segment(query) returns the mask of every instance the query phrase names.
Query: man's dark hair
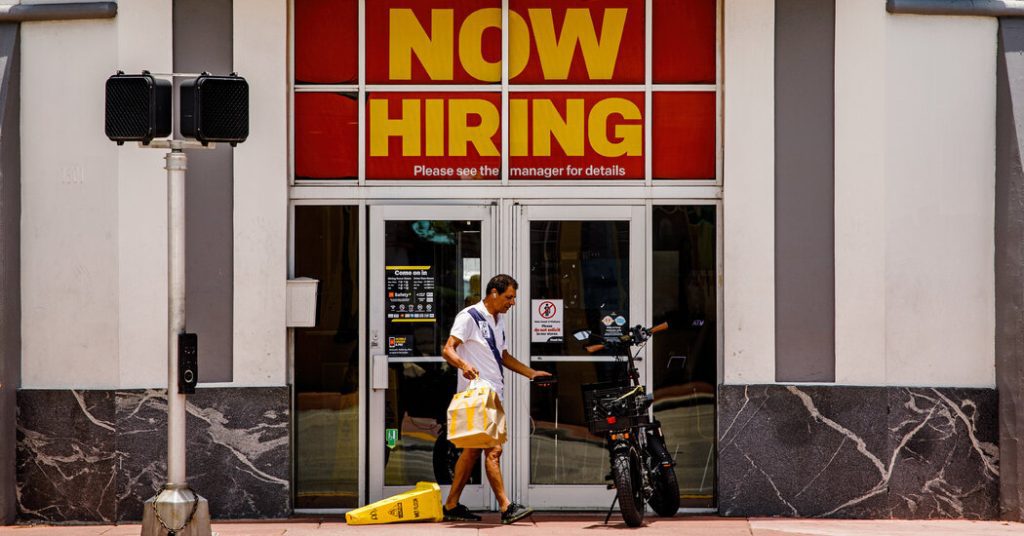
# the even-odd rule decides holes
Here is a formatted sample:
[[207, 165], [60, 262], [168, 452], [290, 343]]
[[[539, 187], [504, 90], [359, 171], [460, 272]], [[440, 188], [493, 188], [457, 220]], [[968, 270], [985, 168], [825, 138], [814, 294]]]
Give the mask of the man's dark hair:
[[499, 295], [504, 294], [509, 286], [510, 286], [514, 289], [518, 290], [518, 282], [510, 276], [505, 274], [498, 274], [491, 278], [487, 284], [485, 291], [485, 295], [489, 295], [492, 289], [497, 291]]

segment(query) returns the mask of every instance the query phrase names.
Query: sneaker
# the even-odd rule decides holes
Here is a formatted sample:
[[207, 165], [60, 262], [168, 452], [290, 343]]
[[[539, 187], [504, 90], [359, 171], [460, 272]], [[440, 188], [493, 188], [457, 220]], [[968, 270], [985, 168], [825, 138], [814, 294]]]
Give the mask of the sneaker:
[[453, 522], [476, 522], [481, 521], [481, 517], [471, 512], [467, 507], [460, 503], [450, 510], [445, 507], [442, 507], [444, 521]]
[[524, 517], [531, 516], [534, 511], [533, 509], [514, 502], [513, 502], [508, 505], [505, 511], [501, 512], [501, 524], [511, 524], [524, 518]]

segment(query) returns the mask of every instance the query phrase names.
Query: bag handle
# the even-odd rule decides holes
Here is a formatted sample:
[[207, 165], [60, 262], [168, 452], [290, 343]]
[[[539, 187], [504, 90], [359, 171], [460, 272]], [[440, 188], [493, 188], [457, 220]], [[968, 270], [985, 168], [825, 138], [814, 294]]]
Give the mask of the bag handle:
[[466, 391], [485, 387], [496, 391], [495, 387], [487, 380], [479, 376], [470, 381], [466, 389]]

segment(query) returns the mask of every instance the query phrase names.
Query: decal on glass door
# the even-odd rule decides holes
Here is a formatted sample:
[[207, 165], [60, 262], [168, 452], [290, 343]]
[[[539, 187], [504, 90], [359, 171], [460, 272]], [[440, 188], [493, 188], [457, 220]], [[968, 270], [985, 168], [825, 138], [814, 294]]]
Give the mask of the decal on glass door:
[[535, 299], [531, 301], [532, 307], [532, 319], [531, 342], [561, 342], [563, 337], [563, 299]]
[[405, 266], [392, 265], [386, 266], [385, 285], [386, 296], [385, 303], [386, 313], [387, 355], [391, 357], [410, 357], [415, 355], [417, 326], [436, 323], [434, 271], [431, 266]]

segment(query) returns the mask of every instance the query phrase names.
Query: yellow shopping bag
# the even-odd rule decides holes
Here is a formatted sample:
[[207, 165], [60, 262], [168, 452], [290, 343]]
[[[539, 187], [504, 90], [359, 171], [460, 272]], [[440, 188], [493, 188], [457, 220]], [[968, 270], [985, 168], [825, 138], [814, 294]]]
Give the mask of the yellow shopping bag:
[[448, 439], [458, 448], [490, 448], [503, 444], [506, 440], [505, 414], [500, 400], [496, 392], [487, 381], [477, 379], [472, 381], [466, 390], [454, 395], [448, 409]]

